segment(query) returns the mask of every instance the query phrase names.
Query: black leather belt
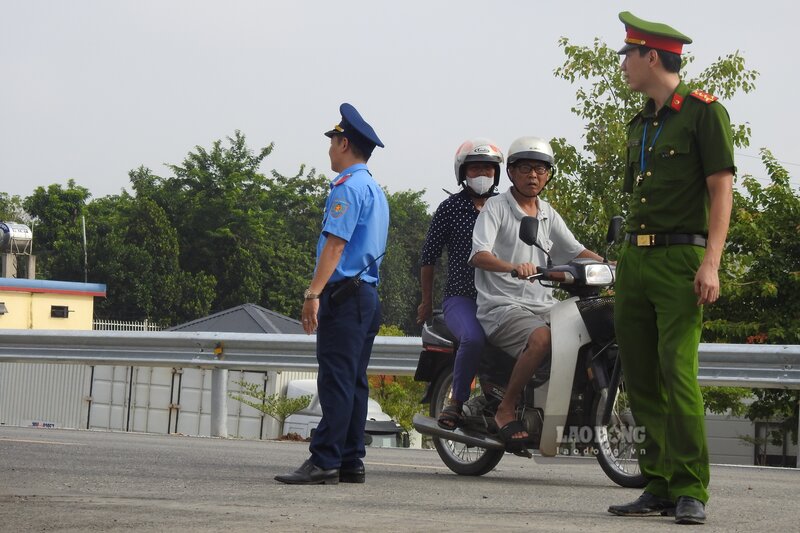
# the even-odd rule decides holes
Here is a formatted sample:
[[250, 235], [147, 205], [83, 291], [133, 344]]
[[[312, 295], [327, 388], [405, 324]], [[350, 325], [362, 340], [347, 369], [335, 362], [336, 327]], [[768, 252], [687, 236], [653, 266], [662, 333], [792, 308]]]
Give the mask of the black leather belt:
[[631, 244], [638, 247], [665, 246], [672, 245], [687, 244], [706, 248], [707, 238], [699, 234], [635, 234], [627, 233], [626, 240]]
[[333, 291], [340, 287], [348, 281], [348, 279], [344, 279], [337, 282], [332, 283], [328, 283], [323, 289], [323, 291]]
[[[323, 292], [326, 291], [334, 291], [348, 282], [351, 278], [347, 278], [336, 282], [329, 283], [323, 288]], [[376, 288], [376, 284], [374, 283], [362, 281], [361, 284], [364, 285], [369, 285]]]

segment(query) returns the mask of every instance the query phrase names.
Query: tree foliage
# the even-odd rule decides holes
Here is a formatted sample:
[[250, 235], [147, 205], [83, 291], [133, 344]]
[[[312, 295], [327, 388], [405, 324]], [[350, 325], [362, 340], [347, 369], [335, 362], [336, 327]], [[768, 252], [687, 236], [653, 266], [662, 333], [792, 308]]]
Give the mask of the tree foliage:
[[82, 236], [82, 218], [85, 213], [86, 202], [91, 196], [88, 189], [77, 185], [70, 179], [65, 188], [58, 184], [52, 184], [48, 188], [38, 187], [33, 194], [25, 199], [22, 204], [31, 222], [37, 259], [37, 276], [41, 278], [68, 281], [84, 281], [84, 250]]
[[[425, 393], [427, 384], [423, 382], [416, 382], [411, 376], [369, 375], [370, 389], [370, 396], [380, 404], [384, 412], [401, 425], [407, 433], [414, 427], [412, 422], [414, 414], [425, 413], [425, 405], [420, 402]], [[396, 326], [383, 325], [378, 334], [382, 336], [403, 336], [403, 331]]]
[[[284, 176], [274, 171], [266, 176], [259, 169], [273, 149], [273, 144], [251, 151], [241, 131], [214, 143], [208, 148], [197, 146], [178, 164], [166, 166], [172, 175], [163, 177], [142, 166], [128, 173], [133, 191], [90, 201], [89, 191], [70, 180], [65, 188], [56, 184], [38, 188], [25, 200], [0, 194], [0, 213], [11, 219], [33, 220], [36, 253], [39, 257], [39, 278], [82, 281], [84, 276], [107, 285], [107, 299], [97, 302], [98, 317], [132, 320], [150, 319], [167, 327], [244, 303], [255, 303], [288, 316], [298, 316], [302, 307], [302, 294], [312, 276], [325, 201], [330, 191], [329, 179], [301, 165], [295, 176]], [[392, 212], [389, 245], [382, 267], [380, 292], [386, 321], [411, 332], [419, 293], [417, 269], [419, 249], [430, 218], [420, 192], [406, 191], [387, 193]], [[84, 252], [81, 223], [86, 215], [88, 270], [84, 270]]]
[[752, 176], [743, 176], [735, 192], [731, 226], [721, 271], [722, 299], [707, 311], [706, 338], [727, 342], [744, 343], [800, 344], [800, 195], [791, 188], [788, 172], [780, 166], [768, 150], [762, 149], [762, 160], [769, 174], [769, 183], [764, 185]]
[[4, 192], [0, 192], [0, 221], [9, 222], [26, 223], [30, 222], [29, 217], [25, 211], [23, 206], [23, 202], [20, 196], [16, 195], [10, 195]]
[[95, 313], [100, 317], [118, 319], [135, 319], [148, 318], [167, 327], [208, 313], [213, 299], [215, 282], [211, 277], [203, 273], [193, 274], [180, 269], [178, 253], [178, 235], [162, 208], [147, 196], [133, 197], [124, 192], [121, 196], [110, 196], [93, 201], [88, 207], [89, 217], [89, 247], [92, 251], [92, 280], [102, 280], [107, 286], [107, 298], [98, 302]]
[[312, 395], [303, 395], [293, 398], [288, 398], [284, 395], [278, 394], [267, 395], [262, 386], [242, 380], [234, 382], [241, 388], [241, 393], [228, 393], [229, 397], [253, 408], [275, 419], [281, 425], [281, 433], [283, 430], [283, 425], [287, 417], [308, 407], [312, 399]]
[[431, 218], [427, 211], [427, 205], [421, 198], [425, 191], [403, 191], [392, 193], [385, 191], [390, 208], [390, 225], [386, 256], [383, 260], [379, 292], [383, 309], [384, 323], [397, 326], [407, 333], [417, 330], [416, 319], [416, 308], [421, 296], [421, 290], [419, 284], [419, 262], [422, 244], [425, 238]]

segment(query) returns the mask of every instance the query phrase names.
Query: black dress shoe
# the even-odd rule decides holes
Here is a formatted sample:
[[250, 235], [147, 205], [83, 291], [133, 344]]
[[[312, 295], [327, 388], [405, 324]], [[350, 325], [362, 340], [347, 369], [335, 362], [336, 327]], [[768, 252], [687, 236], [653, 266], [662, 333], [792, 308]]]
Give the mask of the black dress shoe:
[[644, 492], [641, 496], [631, 503], [620, 505], [613, 505], [608, 508], [608, 512], [620, 516], [644, 516], [661, 515], [669, 512], [675, 508], [675, 504], [669, 500], [660, 498], [648, 492]]
[[704, 524], [706, 520], [706, 516], [704, 508], [704, 503], [694, 498], [686, 496], [678, 496], [675, 512], [675, 522], [678, 524]]
[[351, 468], [344, 468], [344, 467], [339, 470], [339, 481], [343, 483], [365, 483], [365, 469], [363, 465], [355, 467]]
[[326, 470], [317, 466], [308, 459], [298, 469], [289, 474], [275, 476], [275, 480], [283, 483], [301, 485], [324, 484], [339, 484], [339, 469], [330, 469]]

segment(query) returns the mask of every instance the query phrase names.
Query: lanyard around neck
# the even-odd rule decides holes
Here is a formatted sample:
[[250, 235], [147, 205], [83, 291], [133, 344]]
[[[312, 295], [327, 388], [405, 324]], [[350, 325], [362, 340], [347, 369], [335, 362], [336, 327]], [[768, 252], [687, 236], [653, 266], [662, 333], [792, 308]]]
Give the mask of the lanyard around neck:
[[[644, 129], [641, 143], [640, 154], [640, 173], [644, 173], [646, 165], [645, 164], [645, 144], [646, 142], [648, 125], [649, 121], [644, 123]], [[651, 151], [653, 148], [661, 132], [668, 115], [665, 115], [658, 128], [656, 132], [648, 150], [646, 151]]]

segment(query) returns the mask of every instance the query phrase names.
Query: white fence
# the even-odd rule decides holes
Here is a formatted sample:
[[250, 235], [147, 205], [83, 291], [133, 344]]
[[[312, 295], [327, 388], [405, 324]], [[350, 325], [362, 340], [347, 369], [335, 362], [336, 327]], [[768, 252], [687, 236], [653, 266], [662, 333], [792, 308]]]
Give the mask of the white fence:
[[164, 329], [157, 325], [147, 320], [141, 321], [125, 321], [98, 319], [93, 320], [93, 330], [100, 331], [158, 331]]

